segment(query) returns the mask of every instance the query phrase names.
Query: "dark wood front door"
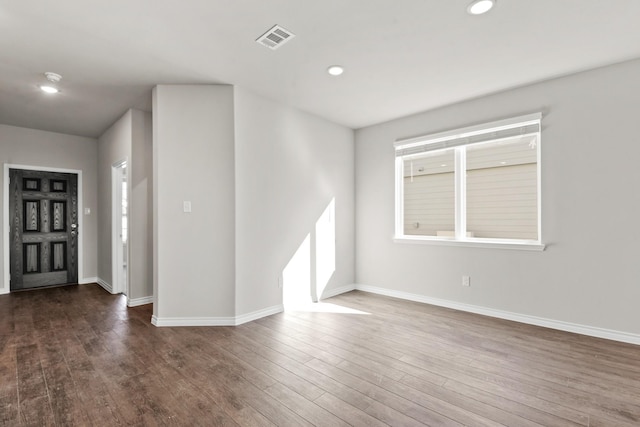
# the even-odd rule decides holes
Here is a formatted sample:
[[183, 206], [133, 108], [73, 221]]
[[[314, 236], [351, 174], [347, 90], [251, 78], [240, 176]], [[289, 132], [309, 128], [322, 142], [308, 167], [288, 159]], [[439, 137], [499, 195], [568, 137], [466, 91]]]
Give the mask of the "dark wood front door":
[[77, 174], [10, 169], [9, 197], [10, 243], [10, 290], [17, 290], [78, 282], [77, 247], [78, 235]]

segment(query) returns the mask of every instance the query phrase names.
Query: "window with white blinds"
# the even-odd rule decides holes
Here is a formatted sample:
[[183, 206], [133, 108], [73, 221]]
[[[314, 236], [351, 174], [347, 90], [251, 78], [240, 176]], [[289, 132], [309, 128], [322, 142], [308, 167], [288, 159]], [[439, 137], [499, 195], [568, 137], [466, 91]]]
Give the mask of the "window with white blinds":
[[397, 141], [395, 145], [396, 153], [396, 238], [406, 238], [419, 240], [541, 244], [540, 205], [540, 128], [541, 114], [534, 114], [442, 133]]

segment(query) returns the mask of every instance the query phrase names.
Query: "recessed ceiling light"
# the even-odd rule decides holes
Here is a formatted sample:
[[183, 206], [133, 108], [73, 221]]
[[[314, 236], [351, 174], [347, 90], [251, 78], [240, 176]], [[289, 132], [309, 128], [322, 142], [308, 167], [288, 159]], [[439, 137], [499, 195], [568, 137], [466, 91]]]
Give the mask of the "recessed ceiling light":
[[344, 68], [341, 66], [337, 65], [331, 65], [327, 70], [328, 73], [333, 76], [338, 76], [344, 73]]
[[42, 91], [49, 94], [54, 94], [59, 92], [59, 89], [55, 86], [63, 77], [59, 74], [51, 72], [45, 72], [44, 74], [46, 78], [51, 84], [45, 84], [39, 86]]
[[46, 85], [41, 85], [40, 88], [43, 92], [50, 94], [54, 94], [59, 92], [60, 91], [56, 88], [52, 86]]
[[492, 9], [495, 6], [496, 0], [474, 0], [467, 8], [467, 13], [474, 15], [480, 15], [485, 13]]

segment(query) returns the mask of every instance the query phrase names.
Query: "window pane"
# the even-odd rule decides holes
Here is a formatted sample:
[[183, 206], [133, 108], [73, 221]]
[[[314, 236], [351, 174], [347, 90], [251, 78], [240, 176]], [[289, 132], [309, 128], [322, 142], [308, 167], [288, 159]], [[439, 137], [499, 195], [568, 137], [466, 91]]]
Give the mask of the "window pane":
[[537, 173], [537, 136], [532, 136], [511, 138], [501, 141], [466, 146], [467, 172], [467, 200], [467, 231], [472, 237], [538, 240]]
[[455, 191], [454, 168], [454, 149], [432, 152], [409, 159], [404, 160], [404, 231], [405, 235], [448, 236], [453, 237], [455, 228]]

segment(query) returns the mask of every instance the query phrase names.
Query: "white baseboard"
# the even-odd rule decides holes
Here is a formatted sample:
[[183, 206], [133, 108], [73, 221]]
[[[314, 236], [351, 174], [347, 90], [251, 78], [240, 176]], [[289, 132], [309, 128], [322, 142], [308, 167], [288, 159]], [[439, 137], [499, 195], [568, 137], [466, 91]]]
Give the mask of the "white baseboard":
[[235, 321], [235, 325], [239, 325], [259, 319], [265, 317], [275, 314], [280, 313], [284, 311], [284, 306], [281, 304], [275, 306], [256, 311], [238, 316], [236, 316]]
[[137, 298], [132, 299], [127, 297], [127, 306], [130, 307], [134, 307], [148, 304], [153, 303], [153, 296], [149, 296], [145, 297]]
[[640, 345], [640, 335], [619, 331], [577, 324], [561, 321], [522, 314], [499, 310], [430, 297], [366, 285], [357, 284], [354, 289], [366, 292], [444, 307], [467, 312], [533, 325], [590, 336], [600, 338], [633, 344]]
[[168, 327], [191, 326], [235, 326], [235, 317], [183, 317], [161, 318], [154, 315], [151, 320], [152, 324], [158, 327]]
[[98, 284], [108, 292], [111, 294], [113, 294], [113, 290], [112, 285], [103, 280], [97, 277], [95, 282]]
[[8, 294], [10, 293], [10, 289], [8, 287], [6, 288], [0, 288], [0, 295]]
[[234, 317], [202, 317], [160, 318], [156, 316], [152, 316], [151, 323], [158, 327], [202, 326], [235, 326], [285, 311], [283, 305], [279, 305], [271, 307], [249, 313]]
[[327, 290], [325, 289], [320, 299], [322, 299], [320, 300], [326, 299], [345, 293], [352, 291], [356, 289], [356, 285], [355, 284], [351, 284], [349, 285], [343, 286], [338, 288], [332, 289]]

